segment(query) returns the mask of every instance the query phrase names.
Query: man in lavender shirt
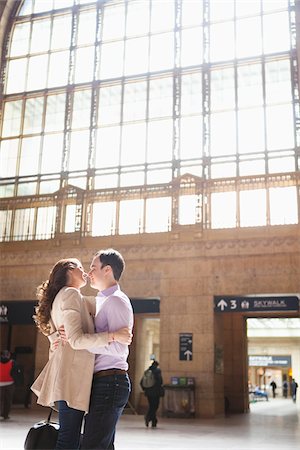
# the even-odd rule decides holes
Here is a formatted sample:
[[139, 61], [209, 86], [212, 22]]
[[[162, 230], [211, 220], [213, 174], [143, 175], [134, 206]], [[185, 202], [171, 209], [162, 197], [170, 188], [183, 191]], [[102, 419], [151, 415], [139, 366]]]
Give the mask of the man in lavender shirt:
[[[114, 441], [116, 425], [127, 403], [131, 389], [131, 385], [127, 372], [128, 366], [127, 359], [129, 351], [127, 345], [115, 341], [102, 348], [96, 349], [89, 350], [96, 354], [94, 372], [89, 411], [85, 418], [84, 432], [81, 449], [88, 449], [109, 450], [114, 449]], [[133, 310], [129, 299], [121, 290], [118, 282], [124, 269], [125, 265], [122, 255], [114, 249], [98, 250], [92, 261], [89, 272], [90, 286], [99, 290], [96, 300], [95, 328], [97, 332], [105, 331], [112, 332], [122, 327], [133, 328]]]

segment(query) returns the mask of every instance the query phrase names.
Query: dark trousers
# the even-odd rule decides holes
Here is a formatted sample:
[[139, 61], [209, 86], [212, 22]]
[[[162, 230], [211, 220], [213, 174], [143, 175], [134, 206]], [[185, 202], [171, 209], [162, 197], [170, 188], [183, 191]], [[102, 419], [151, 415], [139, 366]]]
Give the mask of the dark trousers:
[[146, 414], [145, 419], [148, 423], [151, 422], [152, 422], [152, 426], [156, 426], [157, 422], [157, 418], [156, 413], [158, 409], [159, 405], [160, 397], [157, 395], [147, 395], [148, 405], [148, 410]]
[[14, 384], [9, 384], [11, 385], [1, 386], [0, 389], [0, 397], [1, 411], [1, 415], [4, 419], [8, 419], [9, 415], [11, 408], [14, 390]]
[[70, 449], [74, 450], [78, 449], [80, 444], [81, 428], [84, 412], [76, 409], [70, 408], [65, 401], [58, 401], [59, 419], [59, 425], [60, 425], [58, 437], [55, 449]]
[[127, 374], [122, 374], [99, 377], [94, 377], [92, 386], [89, 412], [85, 417], [84, 434], [81, 449], [114, 450], [115, 429], [118, 421], [128, 401], [131, 388], [130, 380]]

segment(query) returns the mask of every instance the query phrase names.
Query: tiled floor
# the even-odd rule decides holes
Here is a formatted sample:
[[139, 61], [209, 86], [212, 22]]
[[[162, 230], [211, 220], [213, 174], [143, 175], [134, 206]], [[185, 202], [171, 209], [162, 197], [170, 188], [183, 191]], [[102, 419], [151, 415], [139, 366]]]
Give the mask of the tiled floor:
[[[116, 437], [116, 450], [244, 450], [291, 450], [300, 449], [300, 402], [296, 405], [289, 399], [270, 399], [270, 402], [259, 402], [252, 405], [250, 414], [236, 415], [211, 420], [195, 419], [176, 419], [160, 418], [157, 429], [145, 428], [143, 417], [129, 414], [123, 415], [118, 425]], [[47, 414], [44, 409], [32, 409], [14, 408], [11, 413], [11, 420], [0, 422], [0, 450], [22, 450], [24, 441], [28, 428], [34, 423], [44, 418]]]

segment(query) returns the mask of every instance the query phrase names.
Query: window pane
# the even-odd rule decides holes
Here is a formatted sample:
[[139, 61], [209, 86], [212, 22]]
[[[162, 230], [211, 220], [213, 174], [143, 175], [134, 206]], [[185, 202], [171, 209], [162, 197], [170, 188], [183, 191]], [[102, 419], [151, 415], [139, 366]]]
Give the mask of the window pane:
[[104, 44], [102, 44], [101, 49], [100, 75], [100, 79], [112, 78], [124, 75], [123, 74], [123, 61], [124, 57], [123, 53], [124, 43], [125, 42], [121, 41], [119, 42], [115, 42]]
[[[182, 30], [181, 35], [182, 42], [181, 53], [181, 64], [183, 67], [188, 66], [202, 64], [203, 58], [203, 30], [201, 26], [196, 28]], [[190, 50], [193, 49], [193, 51]]]
[[17, 92], [24, 92], [25, 86], [25, 82], [27, 62], [27, 58], [21, 58], [23, 59], [10, 60], [8, 64], [8, 70], [6, 90], [6, 94], [9, 94]]
[[[199, 25], [203, 20], [203, 2], [201, 1], [183, 1], [182, 4], [182, 26], [188, 26]], [[174, 9], [174, 4], [173, 7]]]
[[136, 171], [132, 172], [122, 173], [120, 176], [120, 185], [121, 187], [128, 186], [135, 186], [144, 185], [144, 172], [139, 172]]
[[121, 85], [116, 85], [112, 86], [100, 88], [99, 102], [98, 119], [98, 124], [105, 124], [120, 123], [121, 117]]
[[237, 175], [236, 170], [236, 163], [230, 162], [228, 163], [224, 163], [212, 164], [211, 169], [211, 179], [218, 178], [234, 177]]
[[115, 6], [106, 5], [104, 8], [103, 29], [102, 36], [102, 40], [105, 41], [111, 39], [115, 39], [123, 37], [125, 30], [125, 8], [123, 4]]
[[232, 112], [218, 113], [211, 115], [211, 155], [225, 155], [234, 154], [236, 151], [236, 128], [235, 113], [233, 110]]
[[67, 205], [65, 211], [65, 215], [64, 232], [66, 233], [70, 233], [75, 232], [76, 212], [76, 205]]
[[[238, 20], [236, 26], [237, 26], [236, 49], [237, 57], [240, 58], [254, 56], [262, 54], [261, 24], [261, 17], [254, 17], [241, 20]], [[248, 37], [251, 36], [251, 38]]]
[[45, 131], [57, 131], [65, 129], [64, 128], [65, 114], [65, 110], [66, 94], [57, 94], [55, 95], [51, 95], [47, 97], [46, 117], [45, 120]]
[[278, 106], [266, 107], [267, 127], [267, 144], [268, 150], [271, 150], [285, 148], [293, 148], [295, 144], [294, 143], [294, 125], [293, 112], [292, 105], [282, 105]]
[[77, 45], [90, 44], [95, 42], [96, 32], [96, 15], [94, 11], [92, 12], [81, 12], [79, 16], [79, 21], [77, 41]]
[[184, 116], [184, 114], [202, 113], [202, 73], [192, 73], [194, 74], [183, 75], [181, 81], [181, 112]]
[[137, 234], [142, 231], [143, 227], [143, 219], [144, 201], [139, 199], [135, 200], [125, 200], [120, 202], [120, 207], [119, 230], [119, 234]]
[[234, 14], [234, 0], [221, 0], [223, 1], [215, 0], [210, 0], [210, 19], [211, 21], [224, 20], [232, 19]]
[[73, 107], [72, 122], [72, 128], [78, 128], [89, 127], [90, 123], [91, 105], [91, 90], [85, 90], [83, 91], [78, 91], [74, 93]]
[[147, 179], [147, 184], [152, 184], [169, 183], [172, 179], [172, 173], [171, 169], [162, 169], [160, 170], [148, 170], [147, 175], [146, 173]]
[[173, 106], [173, 81], [171, 77], [166, 78], [150, 80], [149, 97], [149, 117], [151, 118], [155, 117], [172, 116]]
[[124, 89], [123, 121], [131, 121], [140, 119], [144, 119], [146, 115], [147, 85], [146, 80], [141, 82], [133, 83], [129, 83], [125, 84]]
[[19, 183], [17, 187], [17, 196], [24, 196], [31, 195], [35, 195], [37, 190], [37, 183], [35, 182], [29, 182], [25, 183]]
[[202, 116], [195, 116], [193, 117], [181, 118], [180, 129], [180, 157], [183, 159], [195, 158], [199, 158], [202, 154]]
[[154, 1], [151, 5], [151, 32], [158, 32], [174, 28], [174, 24], [175, 10], [173, 1], [165, 2], [167, 1], [161, 2]]
[[214, 228], [232, 228], [236, 227], [236, 192], [225, 192], [223, 193], [213, 193], [211, 196], [211, 226], [214, 230]]
[[264, 1], [262, 2], [263, 10], [267, 12], [268, 11], [275, 11], [279, 9], [287, 9], [288, 7], [288, 0], [267, 0], [269, 1]]
[[173, 122], [170, 120], [162, 120], [160, 121], [155, 121], [149, 122], [148, 127], [148, 137], [147, 162], [153, 162], [168, 161], [172, 159], [173, 131]]
[[4, 106], [3, 123], [2, 133], [2, 137], [13, 136], [18, 135], [20, 131], [21, 116], [22, 110], [22, 101], [18, 100], [19, 101], [6, 102]]
[[73, 16], [69, 15], [54, 17], [53, 21], [53, 25], [51, 43], [51, 50], [63, 49], [64, 48], [69, 48], [71, 43], [71, 20]]
[[296, 170], [295, 165], [295, 158], [293, 157], [282, 157], [280, 158], [273, 158], [268, 160], [268, 163], [269, 173], [290, 172], [292, 172]]
[[48, 87], [63, 86], [67, 85], [68, 81], [69, 63], [69, 51], [64, 51], [62, 52], [58, 52], [50, 54], [50, 59], [48, 77]]
[[37, 20], [32, 22], [32, 31], [31, 40], [30, 53], [34, 53], [45, 52], [49, 49], [50, 35], [50, 22], [49, 18], [44, 20]]
[[96, 176], [95, 179], [95, 189], [104, 189], [108, 187], [117, 187], [118, 185], [118, 175], [115, 173], [111, 173], [113, 174], [105, 174], [100, 176]]
[[141, 34], [147, 34], [149, 29], [149, 10], [150, 2], [144, 2], [132, 1], [128, 3], [127, 15], [126, 28], [126, 36], [135, 36]]
[[44, 207], [38, 208], [37, 215], [36, 235], [35, 236], [36, 239], [48, 239], [54, 236], [55, 228], [56, 211], [56, 207], [54, 206], [52, 207]]
[[78, 170], [82, 170], [87, 169], [88, 165], [89, 141], [89, 131], [81, 131], [77, 132], [71, 132], [70, 146], [69, 161], [68, 167], [69, 171]]
[[[48, 55], [41, 55], [39, 56], [35, 56], [29, 58], [28, 68], [27, 91], [42, 89], [46, 87], [47, 71]], [[60, 70], [62, 69], [60, 66]]]
[[240, 224], [242, 227], [255, 226], [262, 226], [266, 225], [266, 189], [259, 189], [251, 191], [240, 191]]
[[20, 165], [19, 174], [20, 176], [25, 175], [33, 175], [38, 173], [39, 163], [40, 141], [40, 136], [35, 137], [25, 138], [22, 141], [21, 152]]
[[79, 83], [93, 80], [94, 70], [94, 47], [87, 47], [81, 48], [76, 50], [75, 74], [74, 77], [75, 83]]
[[17, 162], [18, 147], [19, 143], [19, 139], [15, 139], [11, 140], [2, 140], [0, 146], [0, 177], [4, 178], [8, 177], [12, 177], [16, 176]]
[[63, 141], [63, 134], [53, 134], [44, 136], [43, 145], [42, 157], [41, 172], [43, 174], [59, 172], [62, 170], [62, 163]]
[[33, 0], [25, 0], [22, 5], [20, 10], [19, 15], [20, 16], [31, 14], [32, 14], [33, 10]]
[[59, 180], [51, 180], [47, 181], [43, 181], [40, 183], [39, 194], [55, 193], [58, 189], [59, 191]]
[[291, 186], [291, 187], [274, 188], [270, 188], [269, 192], [270, 194], [270, 221], [271, 225], [281, 225], [298, 223], [297, 210], [297, 194], [296, 187]]
[[111, 235], [115, 234], [116, 224], [116, 202], [105, 202], [101, 203], [93, 203], [92, 228], [92, 236], [104, 236]]
[[251, 175], [255, 175], [262, 174], [266, 173], [265, 162], [265, 160], [261, 159], [260, 160], [256, 160], [246, 161], [240, 162], [239, 167], [239, 174], [240, 176]]
[[16, 194], [14, 194], [15, 190], [14, 188], [15, 188], [14, 184], [6, 184], [4, 185], [0, 185], [0, 198], [11, 197], [12, 197]]
[[212, 24], [210, 28], [211, 36], [211, 40], [210, 57], [211, 61], [224, 61], [229, 60], [234, 58], [234, 26], [232, 21], [228, 23], [224, 23], [213, 25]]
[[149, 233], [158, 232], [166, 232], [170, 230], [171, 218], [171, 197], [166, 197], [164, 198], [152, 198], [146, 200], [146, 222], [145, 231]]
[[15, 241], [16, 240], [33, 239], [34, 220], [34, 214], [35, 210], [32, 208], [25, 209], [17, 209], [15, 212], [15, 216], [13, 230], [13, 237]]
[[251, 64], [247, 65], [238, 67], [238, 101], [239, 107], [247, 107], [257, 105], [261, 105], [263, 101], [262, 78], [262, 73], [261, 64]]
[[12, 218], [12, 211], [6, 211], [0, 210], [0, 241], [3, 241], [1, 242], [8, 240], [8, 239], [10, 235], [11, 222]]
[[148, 45], [149, 41], [148, 37], [141, 37], [143, 38], [130, 39], [126, 41], [125, 56], [125, 66], [124, 71], [125, 75], [131, 75], [135, 74], [144, 73], [148, 71]]
[[290, 64], [290, 60], [282, 60], [278, 61], [275, 61], [265, 64], [266, 72], [266, 100], [267, 104], [272, 104], [282, 102], [288, 102], [292, 100], [291, 75]]
[[53, 4], [53, 0], [43, 0], [42, 2], [37, 0], [37, 1], [34, 2], [34, 7], [33, 11], [34, 13], [38, 13], [46, 11], [50, 11], [52, 8]]
[[179, 224], [183, 225], [192, 224], [196, 223], [197, 209], [197, 196], [195, 195], [183, 195], [179, 197]]
[[111, 167], [119, 165], [120, 141], [120, 127], [119, 126], [115, 127], [109, 127], [101, 128], [97, 130], [96, 156], [95, 166], [97, 168], [102, 168]]
[[[282, 13], [272, 14], [267, 15], [263, 17], [263, 32], [264, 40], [263, 38], [264, 52], [266, 53], [270, 53], [290, 50], [290, 39], [289, 20], [287, 11]], [[274, 29], [276, 31], [274, 34]]]
[[30, 25], [29, 21], [25, 23], [20, 23], [15, 25], [13, 32], [12, 40], [10, 50], [10, 57], [25, 55], [28, 53], [29, 41]]
[[239, 110], [238, 115], [238, 128], [239, 146], [238, 150], [240, 154], [243, 153], [264, 151], [265, 147], [264, 132], [264, 113], [262, 108], [256, 109]]
[[129, 124], [123, 126], [122, 137], [122, 144], [121, 165], [136, 164], [145, 162], [145, 155], [146, 133], [146, 127], [145, 123], [140, 123], [136, 124]]
[[216, 110], [233, 109], [235, 105], [235, 91], [234, 70], [230, 68], [231, 69], [215, 70], [211, 72], [211, 106], [212, 110]]
[[162, 34], [151, 36], [150, 49], [150, 71], [156, 71], [165, 69], [169, 69], [174, 67], [174, 33], [162, 33]]
[[241, 1], [237, 1], [235, 7], [236, 5], [236, 15], [237, 17], [251, 15], [258, 15], [260, 14], [261, 6], [261, 0], [243, 0]]
[[29, 134], [41, 132], [42, 126], [44, 99], [43, 97], [38, 97], [34, 98], [26, 99], [25, 108], [25, 112], [23, 132], [25, 134]]

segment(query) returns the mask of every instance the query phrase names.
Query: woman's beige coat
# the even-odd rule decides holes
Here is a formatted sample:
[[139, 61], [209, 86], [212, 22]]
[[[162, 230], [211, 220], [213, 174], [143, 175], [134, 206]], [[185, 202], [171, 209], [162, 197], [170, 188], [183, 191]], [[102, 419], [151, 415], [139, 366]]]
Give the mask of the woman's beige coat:
[[95, 314], [95, 297], [83, 297], [77, 289], [69, 287], [64, 287], [59, 291], [52, 305], [51, 317], [56, 330], [62, 325], [64, 325], [68, 343], [60, 341], [57, 349], [51, 353], [50, 359], [30, 389], [38, 396], [37, 403], [46, 406], [54, 406], [54, 402], [60, 400], [65, 400], [70, 407], [87, 412], [89, 407], [90, 394], [94, 367], [94, 361], [95, 355], [85, 349], [102, 347], [108, 344], [108, 333], [95, 333], [93, 318]]

